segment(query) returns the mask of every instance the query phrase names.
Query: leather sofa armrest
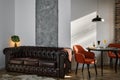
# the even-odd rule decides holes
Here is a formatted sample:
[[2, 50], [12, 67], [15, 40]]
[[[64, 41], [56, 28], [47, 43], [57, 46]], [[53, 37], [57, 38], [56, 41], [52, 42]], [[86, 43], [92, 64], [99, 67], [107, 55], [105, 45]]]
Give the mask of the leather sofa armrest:
[[60, 61], [59, 66], [60, 66], [59, 70], [60, 68], [59, 73], [60, 75], [59, 76], [63, 78], [64, 78], [65, 74], [65, 70], [64, 67], [65, 63], [63, 62], [65, 62], [65, 58], [64, 54], [61, 54], [59, 58], [60, 58]]
[[15, 58], [16, 54], [17, 53], [18, 53], [20, 48], [18, 47], [14, 48], [16, 47], [8, 47], [10, 48], [5, 48], [3, 51], [4, 54], [6, 58], [5, 57], [6, 61], [8, 61], [12, 58]]
[[5, 67], [7, 70], [8, 68], [7, 69], [8, 66], [9, 61], [13, 58], [15, 53], [20, 50], [17, 49], [19, 48], [9, 47], [11, 48], [7, 48], [3, 49], [3, 52], [5, 56]]

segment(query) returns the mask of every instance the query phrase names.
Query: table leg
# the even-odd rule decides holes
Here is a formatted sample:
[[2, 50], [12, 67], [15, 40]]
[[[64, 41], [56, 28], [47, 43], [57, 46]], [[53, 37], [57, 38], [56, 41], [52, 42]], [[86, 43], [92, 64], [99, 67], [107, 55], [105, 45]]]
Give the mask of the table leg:
[[116, 56], [115, 68], [115, 72], [117, 73], [117, 68], [118, 58], [117, 51], [114, 52]]
[[101, 74], [103, 77], [103, 51], [101, 51]]

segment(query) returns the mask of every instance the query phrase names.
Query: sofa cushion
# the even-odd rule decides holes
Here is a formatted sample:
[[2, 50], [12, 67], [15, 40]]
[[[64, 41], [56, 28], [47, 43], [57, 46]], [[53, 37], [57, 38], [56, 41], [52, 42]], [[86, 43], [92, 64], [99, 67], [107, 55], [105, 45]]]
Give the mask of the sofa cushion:
[[34, 66], [38, 65], [38, 59], [30, 58], [14, 58], [10, 60], [9, 63], [15, 64], [19, 64], [30, 65], [36, 65]]
[[24, 60], [24, 65], [31, 65], [38, 66], [38, 59], [31, 58], [27, 58], [29, 59]]
[[22, 60], [18, 58], [14, 58], [10, 60], [9, 63], [12, 64], [23, 64], [23, 60]]
[[47, 67], [51, 67], [56, 68], [56, 62], [55, 61], [43, 60], [39, 60], [39, 66]]

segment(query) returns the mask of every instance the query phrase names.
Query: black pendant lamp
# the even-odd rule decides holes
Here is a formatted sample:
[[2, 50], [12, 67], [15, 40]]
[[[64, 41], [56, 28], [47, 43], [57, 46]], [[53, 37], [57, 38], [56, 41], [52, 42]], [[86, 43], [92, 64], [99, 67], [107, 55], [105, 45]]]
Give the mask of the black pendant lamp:
[[92, 19], [92, 22], [99, 22], [99, 21], [103, 22], [105, 20], [103, 19], [98, 15], [96, 17]]
[[98, 0], [97, 1], [97, 13], [96, 17], [92, 19], [92, 22], [103, 22], [105, 20], [101, 18], [98, 14]]

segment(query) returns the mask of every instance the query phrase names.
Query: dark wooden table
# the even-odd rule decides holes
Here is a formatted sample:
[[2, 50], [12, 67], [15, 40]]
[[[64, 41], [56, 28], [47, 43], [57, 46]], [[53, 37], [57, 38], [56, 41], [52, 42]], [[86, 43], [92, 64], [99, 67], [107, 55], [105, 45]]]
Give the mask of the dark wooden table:
[[102, 54], [106, 51], [111, 51], [115, 53], [116, 57], [115, 67], [115, 71], [117, 74], [117, 68], [118, 56], [117, 54], [120, 49], [118, 48], [109, 47], [103, 48], [95, 48], [89, 47], [87, 48], [89, 52], [90, 51], [92, 50], [93, 51], [100, 51], [101, 53], [101, 74], [103, 77], [103, 55], [105, 54]]

